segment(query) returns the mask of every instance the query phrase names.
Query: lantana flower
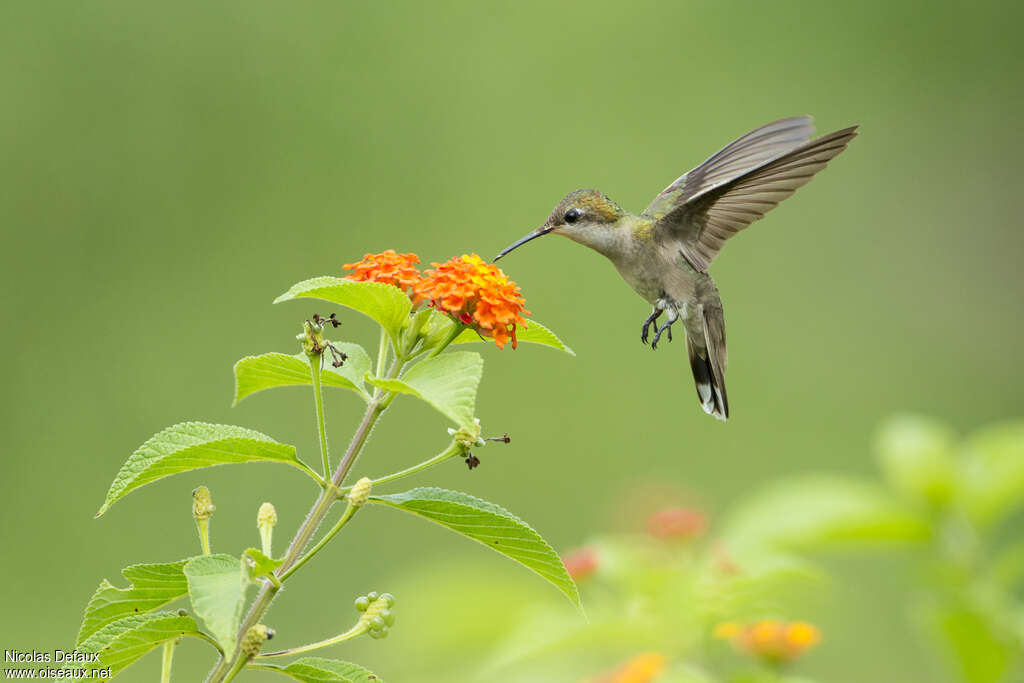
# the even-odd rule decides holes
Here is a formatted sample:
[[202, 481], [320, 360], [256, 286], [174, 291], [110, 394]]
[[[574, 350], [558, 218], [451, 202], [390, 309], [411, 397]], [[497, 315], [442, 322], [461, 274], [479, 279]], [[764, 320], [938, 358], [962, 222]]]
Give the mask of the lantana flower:
[[746, 626], [733, 622], [726, 622], [718, 625], [714, 630], [713, 635], [718, 638], [729, 640], [739, 650], [771, 662], [784, 662], [793, 660], [820, 642], [821, 634], [818, 628], [808, 622], [796, 621], [787, 623], [772, 619], [765, 619]]
[[416, 287], [420, 284], [422, 277], [415, 265], [420, 262], [419, 258], [415, 253], [398, 254], [392, 248], [383, 252], [375, 254], [366, 253], [361, 261], [354, 263], [344, 264], [343, 269], [355, 271], [348, 274], [345, 278], [357, 281], [367, 281], [393, 285], [408, 292], [415, 292]]
[[510, 339], [513, 347], [517, 348], [516, 325], [526, 326], [524, 315], [528, 315], [518, 286], [507, 278], [501, 269], [485, 262], [476, 253], [453, 258], [443, 264], [434, 263], [435, 268], [426, 271], [415, 290], [418, 297], [428, 301], [431, 306], [467, 326], [471, 327], [483, 336], [493, 338], [498, 347], [503, 348]]

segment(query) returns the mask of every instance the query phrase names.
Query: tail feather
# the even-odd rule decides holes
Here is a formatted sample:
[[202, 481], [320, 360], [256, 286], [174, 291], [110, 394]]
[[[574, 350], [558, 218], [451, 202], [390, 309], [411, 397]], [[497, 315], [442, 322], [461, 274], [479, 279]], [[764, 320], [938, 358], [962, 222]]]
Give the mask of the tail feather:
[[724, 421], [728, 419], [728, 403], [723, 377], [715, 371], [713, 364], [709, 359], [707, 349], [698, 349], [688, 338], [687, 346], [691, 368], [695, 382], [698, 399], [704, 411], [720, 420]]
[[725, 421], [729, 416], [728, 402], [724, 378], [724, 371], [727, 360], [724, 319], [721, 303], [716, 293], [714, 299], [705, 300], [702, 305], [703, 334], [695, 335], [687, 334], [687, 349], [699, 401], [704, 411], [720, 420]]

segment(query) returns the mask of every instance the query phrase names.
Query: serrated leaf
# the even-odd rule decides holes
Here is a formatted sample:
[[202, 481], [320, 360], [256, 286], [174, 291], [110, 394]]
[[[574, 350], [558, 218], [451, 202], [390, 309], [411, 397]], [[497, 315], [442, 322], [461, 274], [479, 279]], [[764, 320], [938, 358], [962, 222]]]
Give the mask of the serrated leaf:
[[394, 338], [406, 323], [411, 309], [411, 301], [408, 295], [398, 288], [391, 285], [371, 282], [359, 282], [331, 276], [322, 276], [297, 283], [286, 292], [275, 299], [274, 304], [300, 298], [316, 298], [347, 307], [364, 314], [377, 322]]
[[387, 391], [409, 394], [424, 400], [461, 427], [472, 426], [475, 415], [476, 394], [482, 375], [483, 361], [479, 354], [471, 352], [452, 352], [423, 360], [412, 367], [399, 379], [383, 379], [367, 376], [365, 381]]
[[295, 661], [283, 667], [279, 666], [272, 666], [275, 670], [305, 683], [384, 683], [382, 679], [368, 670], [358, 665], [343, 661], [317, 657], [307, 657]]
[[112, 676], [117, 674], [146, 654], [165, 642], [184, 636], [200, 636], [201, 634], [195, 621], [192, 617], [171, 612], [159, 612], [147, 614], [129, 616], [108, 624], [78, 645], [77, 649], [82, 652], [93, 653], [100, 653], [99, 667], [110, 667]]
[[[235, 381], [235, 404], [250, 395], [269, 388], [289, 386], [309, 386], [313, 383], [308, 358], [303, 354], [291, 355], [275, 352], [240, 359], [234, 367]], [[356, 343], [332, 342], [335, 347], [348, 357], [339, 369], [332, 366], [329, 352], [325, 352], [321, 376], [322, 386], [343, 388], [353, 390], [366, 400], [370, 398], [363, 383], [363, 376], [370, 370], [371, 362], [365, 350]]]
[[117, 588], [104, 579], [92, 597], [85, 611], [82, 624], [76, 641], [78, 645], [103, 627], [124, 617], [149, 612], [188, 594], [188, 588], [183, 569], [188, 559], [172, 563], [131, 565], [122, 570], [122, 575], [129, 583], [129, 588]]
[[194, 611], [226, 653], [234, 652], [237, 633], [240, 623], [248, 578], [239, 559], [224, 553], [193, 558], [186, 563], [184, 570], [188, 583], [188, 589]]
[[436, 488], [417, 488], [403, 493], [370, 497], [371, 502], [387, 505], [422, 517], [478, 542], [516, 561], [547, 580], [565, 595], [578, 609], [582, 610], [577, 587], [559, 557], [551, 547], [534, 529], [504, 508], [464, 493]]
[[839, 477], [807, 475], [774, 485], [750, 497], [739, 506], [727, 522], [723, 537], [726, 547], [737, 549], [758, 546], [805, 549], [887, 541], [913, 542], [927, 539], [930, 532], [926, 522], [880, 487], [871, 483]]
[[260, 549], [250, 548], [243, 553], [242, 557], [248, 572], [248, 576], [249, 580], [255, 580], [270, 574], [283, 564], [283, 559], [276, 559], [266, 556]]
[[[551, 347], [575, 356], [575, 352], [568, 346], [554, 333], [548, 328], [534, 320], [528, 320], [528, 327], [517, 326], [516, 337], [519, 342], [535, 343]], [[458, 344], [478, 342], [490, 342], [490, 339], [481, 337], [474, 329], [466, 329], [453, 340], [451, 344]]]
[[294, 446], [282, 444], [259, 432], [241, 427], [197, 422], [188, 422], [169, 427], [150, 438], [131, 455], [119, 471], [107, 494], [106, 499], [96, 516], [104, 514], [112, 504], [135, 489], [167, 476], [209, 466], [256, 461], [279, 462], [295, 466], [307, 472], [309, 468], [299, 461]]

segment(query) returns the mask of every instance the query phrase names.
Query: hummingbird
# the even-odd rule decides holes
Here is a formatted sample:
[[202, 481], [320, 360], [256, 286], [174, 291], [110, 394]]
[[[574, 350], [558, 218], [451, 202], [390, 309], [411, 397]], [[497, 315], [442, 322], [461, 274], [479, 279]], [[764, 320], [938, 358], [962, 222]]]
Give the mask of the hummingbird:
[[705, 412], [723, 421], [730, 415], [724, 376], [727, 359], [724, 314], [720, 295], [708, 269], [728, 239], [754, 222], [809, 181], [849, 144], [858, 133], [855, 125], [811, 140], [814, 131], [811, 116], [783, 118], [758, 128], [733, 141], [666, 187], [639, 215], [628, 212], [604, 194], [594, 189], [579, 189], [563, 197], [543, 224], [499, 253], [496, 261], [527, 242], [551, 233], [563, 235], [606, 256], [624, 279], [653, 309], [641, 326], [641, 341], [646, 345], [652, 330], [651, 348], [655, 350], [664, 333], [671, 342], [673, 325], [681, 319], [685, 333], [686, 347], [699, 402]]

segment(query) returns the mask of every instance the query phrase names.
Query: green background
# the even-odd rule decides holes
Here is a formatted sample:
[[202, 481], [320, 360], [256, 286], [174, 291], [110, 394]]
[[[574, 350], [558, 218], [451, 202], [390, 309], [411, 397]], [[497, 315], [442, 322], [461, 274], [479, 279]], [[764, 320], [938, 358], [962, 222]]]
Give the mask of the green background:
[[[144, 3], [103, 1], [6, 3], [0, 13], [0, 202], [4, 315], [0, 511], [4, 556], [0, 598], [0, 647], [71, 648], [83, 607], [100, 579], [135, 561], [171, 561], [197, 550], [188, 492], [202, 482], [214, 491], [213, 547], [234, 554], [256, 541], [255, 510], [266, 499], [278, 505], [280, 538], [292, 536], [315, 493], [300, 474], [269, 465], [202, 471], [155, 484], [93, 520], [111, 478], [133, 448], [167, 424], [192, 419], [248, 425], [297, 446], [307, 462], [317, 462], [311, 396], [298, 389], [270, 392], [231, 408], [232, 364], [247, 353], [294, 350], [300, 320], [325, 306], [269, 303], [296, 280], [341, 272], [341, 264], [385, 248], [417, 252], [426, 263], [470, 251], [488, 257], [541, 222], [564, 193], [594, 186], [635, 211], [669, 182], [739, 134], [781, 116], [812, 112], [822, 133], [858, 122], [862, 135], [821, 177], [728, 246], [712, 269], [726, 305], [732, 420], [724, 426], [699, 411], [680, 339], [653, 353], [636, 339], [647, 308], [600, 256], [554, 237], [532, 243], [502, 262], [536, 316], [576, 348], [576, 359], [539, 347], [488, 351], [478, 411], [488, 434], [511, 433], [512, 446], [482, 451], [483, 466], [471, 473], [457, 463], [416, 481], [472, 492], [516, 511], [563, 551], [602, 531], [630, 529], [660, 500], [686, 501], [716, 514], [768, 481], [811, 470], [873, 475], [872, 433], [881, 417], [906, 409], [934, 415], [963, 430], [1021, 413], [1022, 180], [1020, 5], [1012, 3], [469, 3]], [[268, 619], [286, 646], [342, 630], [352, 621], [351, 598], [374, 588], [397, 593], [399, 623], [389, 641], [361, 641], [331, 654], [361, 661], [392, 681], [430, 680], [488, 657], [472, 635], [507, 599], [558, 600], [551, 588], [464, 540], [383, 509], [360, 517], [279, 599]], [[827, 635], [801, 670], [828, 681], [943, 681], [932, 647], [915, 634], [904, 601], [915, 585], [902, 563], [847, 558], [832, 564], [839, 578], [808, 615]], [[446, 445], [445, 423], [427, 408], [406, 399], [388, 414], [357, 469], [376, 475], [423, 458]], [[493, 576], [493, 593], [461, 593], [461, 640], [431, 640], [464, 574]], [[336, 448], [344, 444], [361, 410], [357, 399], [337, 391], [328, 397], [329, 427]], [[197, 680], [212, 660], [192, 641], [180, 650], [181, 680]], [[344, 337], [376, 348], [370, 323], [345, 314]], [[159, 657], [150, 657], [125, 674], [125, 680], [155, 680]]]

